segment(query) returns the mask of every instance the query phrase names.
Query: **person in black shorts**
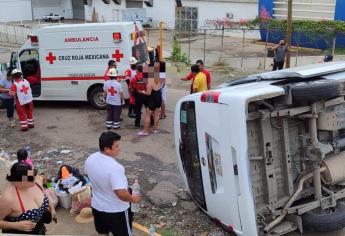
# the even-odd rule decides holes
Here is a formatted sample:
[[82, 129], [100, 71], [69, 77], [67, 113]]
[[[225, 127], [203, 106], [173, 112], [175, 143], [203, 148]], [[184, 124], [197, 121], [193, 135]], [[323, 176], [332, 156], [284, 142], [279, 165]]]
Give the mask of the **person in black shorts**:
[[[146, 88], [146, 91], [140, 91], [140, 93], [145, 95], [147, 96], [146, 111], [144, 128], [142, 131], [138, 132], [138, 136], [148, 136], [150, 128], [150, 123], [151, 117], [153, 114], [154, 119], [154, 123], [152, 131], [155, 135], [159, 131], [157, 130], [159, 118], [160, 108], [162, 104], [162, 97], [161, 88], [162, 82], [159, 76], [154, 75], [150, 75], [148, 81]], [[152, 69], [154, 74], [158, 74], [160, 64], [158, 61], [153, 68], [151, 67], [147, 67]], [[146, 73], [151, 74], [151, 70]]]
[[107, 235], [111, 232], [113, 235], [120, 236], [127, 236], [131, 235], [131, 227], [132, 221], [130, 207], [130, 203], [140, 203], [141, 197], [137, 195], [132, 195], [128, 188], [128, 184], [124, 168], [117, 160], [120, 156], [120, 142], [121, 136], [114, 132], [110, 131], [101, 134], [99, 141], [99, 145], [100, 151], [92, 154], [87, 159], [85, 163], [85, 172], [88, 176], [92, 187], [92, 200], [91, 204], [95, 227], [99, 235]]

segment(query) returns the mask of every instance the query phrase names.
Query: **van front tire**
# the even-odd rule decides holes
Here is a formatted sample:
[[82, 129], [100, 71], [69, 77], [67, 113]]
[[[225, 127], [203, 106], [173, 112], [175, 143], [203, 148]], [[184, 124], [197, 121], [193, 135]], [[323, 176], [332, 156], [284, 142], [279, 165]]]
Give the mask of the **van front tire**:
[[104, 98], [103, 97], [103, 88], [101, 86], [97, 86], [97, 87], [92, 88], [91, 92], [89, 94], [89, 101], [92, 106], [97, 109], [102, 110], [106, 109], [106, 103]]

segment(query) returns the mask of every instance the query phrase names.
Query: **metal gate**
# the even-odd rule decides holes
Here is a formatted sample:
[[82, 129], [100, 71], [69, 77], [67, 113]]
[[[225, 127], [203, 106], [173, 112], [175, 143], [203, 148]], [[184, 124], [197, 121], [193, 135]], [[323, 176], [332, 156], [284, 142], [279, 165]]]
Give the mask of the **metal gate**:
[[84, 5], [84, 1], [82, 0], [72, 0], [73, 17], [73, 19], [78, 20], [85, 20], [85, 14]]
[[198, 27], [198, 8], [194, 7], [178, 7], [176, 8], [175, 17], [176, 15], [175, 22], [175, 29], [178, 33], [180, 37], [188, 37], [197, 33]]

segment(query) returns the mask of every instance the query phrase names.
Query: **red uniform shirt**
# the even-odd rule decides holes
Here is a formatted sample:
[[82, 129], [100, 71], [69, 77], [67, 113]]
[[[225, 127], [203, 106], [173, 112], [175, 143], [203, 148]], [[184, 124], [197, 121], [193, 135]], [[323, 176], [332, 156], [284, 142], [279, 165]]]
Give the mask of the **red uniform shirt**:
[[131, 79], [130, 84], [130, 88], [138, 92], [139, 91], [147, 90], [146, 89], [146, 84], [143, 79], [143, 75], [144, 74], [140, 73], [136, 75]]

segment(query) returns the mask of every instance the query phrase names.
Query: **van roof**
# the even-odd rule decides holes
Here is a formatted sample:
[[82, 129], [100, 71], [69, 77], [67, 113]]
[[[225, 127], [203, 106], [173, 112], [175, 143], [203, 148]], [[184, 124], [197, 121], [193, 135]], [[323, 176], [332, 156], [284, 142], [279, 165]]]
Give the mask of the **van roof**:
[[[61, 31], [73, 28], [78, 28], [78, 30], [92, 30], [96, 28], [100, 30], [104, 29], [108, 29], [111, 27], [121, 27], [132, 26], [135, 22], [133, 21], [131, 22], [112, 22], [98, 23], [94, 23], [74, 24], [63, 24], [48, 26], [38, 29], [40, 31], [48, 31], [48, 32], [53, 30], [56, 31]], [[136, 22], [139, 23], [140, 25], [140, 22]]]

